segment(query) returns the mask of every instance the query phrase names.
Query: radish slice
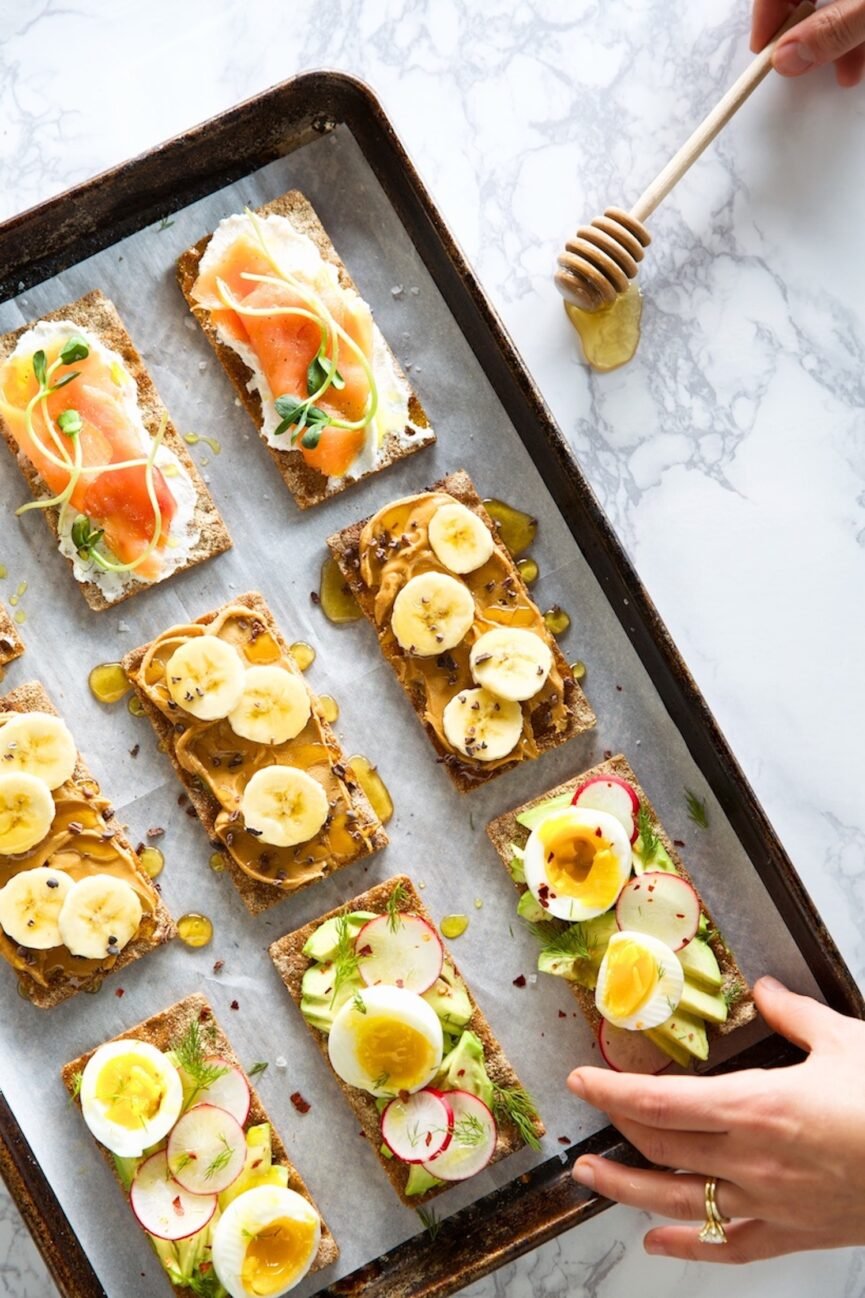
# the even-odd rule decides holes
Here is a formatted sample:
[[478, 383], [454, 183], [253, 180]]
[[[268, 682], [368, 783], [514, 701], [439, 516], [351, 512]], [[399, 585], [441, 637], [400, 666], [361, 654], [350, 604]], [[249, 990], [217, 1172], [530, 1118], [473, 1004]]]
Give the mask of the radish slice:
[[380, 915], [363, 926], [357, 936], [355, 950], [360, 957], [359, 972], [367, 986], [383, 984], [395, 986], [420, 994], [430, 989], [436, 982], [441, 972], [443, 961], [443, 948], [435, 929], [425, 919], [409, 914], [398, 914], [393, 924], [389, 915]]
[[391, 1101], [382, 1113], [381, 1130], [384, 1142], [395, 1156], [406, 1163], [420, 1164], [440, 1155], [450, 1144], [454, 1123], [454, 1113], [447, 1094], [431, 1089], [426, 1089], [411, 1094], [405, 1100], [398, 1098]]
[[192, 1194], [220, 1193], [236, 1180], [245, 1166], [247, 1147], [243, 1128], [228, 1112], [213, 1105], [205, 1104], [189, 1109], [179, 1120], [170, 1134], [166, 1150], [169, 1170], [181, 1186]]
[[245, 1123], [250, 1109], [250, 1092], [248, 1083], [241, 1069], [220, 1056], [211, 1056], [204, 1061], [206, 1065], [227, 1070], [208, 1087], [202, 1090], [192, 1107], [197, 1107], [203, 1104], [215, 1106], [231, 1114], [242, 1127]]
[[592, 777], [578, 787], [572, 799], [572, 805], [592, 810], [604, 811], [613, 816], [620, 822], [628, 834], [631, 844], [638, 838], [637, 819], [640, 805], [638, 796], [630, 785], [623, 779], [614, 775]]
[[680, 950], [690, 942], [696, 934], [700, 917], [700, 902], [694, 889], [681, 876], [661, 871], [649, 871], [632, 879], [621, 892], [616, 907], [616, 918], [619, 929], [641, 932], [657, 937], [674, 951]]
[[176, 1241], [187, 1238], [205, 1227], [213, 1217], [217, 1204], [217, 1193], [202, 1195], [190, 1193], [171, 1177], [167, 1163], [166, 1150], [151, 1155], [139, 1168], [130, 1188], [130, 1202], [136, 1217], [143, 1228], [150, 1234], [162, 1240]]
[[619, 1072], [646, 1074], [658, 1074], [670, 1066], [671, 1060], [641, 1032], [617, 1027], [603, 1019], [599, 1031], [599, 1047], [605, 1061], [610, 1068]]
[[476, 1174], [488, 1165], [496, 1149], [497, 1127], [492, 1113], [480, 1099], [470, 1092], [456, 1090], [445, 1093], [453, 1111], [454, 1125], [450, 1143], [438, 1156], [423, 1163], [424, 1171], [443, 1181], [462, 1181]]

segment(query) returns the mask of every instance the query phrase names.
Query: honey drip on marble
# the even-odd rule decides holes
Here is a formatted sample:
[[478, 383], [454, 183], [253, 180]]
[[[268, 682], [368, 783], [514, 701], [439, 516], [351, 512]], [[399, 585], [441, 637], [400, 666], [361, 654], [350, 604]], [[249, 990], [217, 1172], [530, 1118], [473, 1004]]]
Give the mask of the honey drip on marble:
[[105, 704], [113, 704], [121, 700], [131, 688], [128, 678], [120, 662], [107, 662], [95, 666], [88, 675], [88, 682], [91, 692], [98, 701]]
[[579, 336], [584, 357], [589, 366], [599, 372], [609, 372], [625, 364], [633, 358], [639, 344], [642, 309], [642, 296], [635, 281], [631, 281], [627, 290], [608, 305], [593, 311], [586, 311], [567, 301], [564, 305], [568, 317]]
[[376, 767], [363, 755], [352, 755], [346, 763], [346, 769], [360, 787], [382, 824], [386, 824], [391, 819], [394, 809], [390, 794]]
[[185, 944], [193, 948], [200, 948], [205, 946], [213, 939], [213, 923], [208, 917], [196, 912], [190, 912], [181, 916], [177, 923], [178, 936]]
[[320, 577], [319, 600], [321, 608], [328, 620], [336, 624], [344, 624], [354, 622], [364, 616], [336, 561], [329, 555], [322, 563]]

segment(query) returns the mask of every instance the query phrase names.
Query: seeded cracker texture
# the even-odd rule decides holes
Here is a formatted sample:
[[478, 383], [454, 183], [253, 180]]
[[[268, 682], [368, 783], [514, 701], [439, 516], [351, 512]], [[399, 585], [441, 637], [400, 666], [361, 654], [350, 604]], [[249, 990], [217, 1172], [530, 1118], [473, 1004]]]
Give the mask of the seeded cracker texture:
[[[487, 827], [487, 833], [508, 872], [512, 854], [510, 846], [513, 841], [523, 847], [530, 833], [516, 821], [517, 816], [551, 798], [574, 791], [577, 785], [599, 776], [614, 775], [626, 781], [633, 789], [649, 816], [652, 825], [680, 875], [694, 888], [712, 930], [719, 931], [693, 880], [626, 759], [621, 755], [617, 755], [491, 821]], [[722, 990], [739, 986], [745, 989], [743, 997], [730, 1007], [727, 1021], [721, 1025], [706, 1024], [710, 1037], [727, 1034], [751, 1021], [756, 1015], [756, 1009], [747, 983], [733, 954], [720, 937], [716, 936], [709, 943], [718, 961], [722, 976]], [[567, 983], [594, 1031], [600, 1028], [601, 1018], [595, 1004], [593, 992], [575, 983]], [[526, 891], [525, 884], [515, 884], [519, 893]]]
[[[434, 729], [424, 718], [425, 702], [422, 692], [403, 684], [405, 691], [453, 783], [461, 793], [467, 792], [512, 769], [526, 759], [518, 758], [489, 770], [479, 761], [473, 762], [454, 753], [442, 744]], [[563, 683], [568, 721], [562, 732], [545, 734], [540, 728], [534, 733], [540, 755], [595, 725], [595, 716], [555, 639], [550, 634], [548, 642]], [[361, 534], [369, 519], [364, 519], [329, 537], [327, 543], [333, 556], [365, 616], [377, 631], [374, 613], [375, 594], [366, 587], [358, 570], [358, 551]], [[484, 507], [467, 473], [460, 469], [426, 489], [447, 493], [475, 513], [491, 531], [496, 547], [508, 566], [511, 576], [525, 598], [534, 603], [511, 556], [499, 539], [496, 526]], [[397, 645], [382, 653], [394, 665], [403, 654]], [[531, 699], [522, 707], [531, 714]]]
[[[40, 1009], [50, 1009], [109, 975], [113, 975], [144, 955], [169, 941], [177, 934], [171, 915], [158, 894], [154, 913], [155, 929], [151, 938], [134, 938], [122, 951], [110, 969], [103, 973], [98, 972], [77, 987], [61, 983], [45, 988], [22, 971], [18, 976], [20, 985], [29, 1000]], [[60, 715], [40, 682], [27, 682], [0, 698], [0, 711], [21, 713], [44, 712], [56, 716]], [[106, 813], [106, 823], [116, 836], [120, 844], [137, 859], [133, 849], [114, 816]], [[73, 778], [78, 781], [89, 780], [97, 784], [79, 752]], [[151, 882], [143, 870], [139, 868], [140, 875], [151, 886]]]
[[0, 667], [4, 666], [21, 656], [25, 650], [25, 646], [16, 625], [4, 605], [0, 602]]
[[[303, 975], [313, 962], [303, 954], [303, 948], [312, 933], [325, 921], [345, 913], [361, 910], [386, 914], [388, 901], [395, 888], [402, 884], [404, 899], [396, 910], [422, 917], [438, 932], [432, 916], [423, 904], [410, 879], [403, 874], [379, 884], [340, 907], [275, 942], [269, 947], [270, 955], [292, 999], [300, 1006]], [[401, 1201], [413, 1209], [421, 1206], [449, 1188], [447, 1183], [422, 1195], [406, 1196], [405, 1189], [408, 1177], [408, 1166], [396, 1159], [387, 1159], [380, 1152], [381, 1139], [380, 1118], [374, 1097], [358, 1088], [348, 1086], [334, 1072], [334, 1076]], [[482, 1042], [488, 1076], [501, 1087], [518, 1087], [520, 1082], [466, 983], [473, 1014], [465, 1028], [475, 1033]], [[498, 1139], [492, 1162], [496, 1162], [523, 1147], [524, 1142], [514, 1125], [498, 1121]], [[306, 1023], [329, 1066], [327, 1035]], [[536, 1118], [533, 1129], [539, 1138], [545, 1134], [544, 1124]], [[442, 940], [445, 956], [452, 962], [457, 975], [462, 976], [450, 952]]]
[[[167, 415], [154, 384], [113, 303], [96, 289], [75, 302], [40, 317], [40, 321], [70, 321], [95, 333], [105, 345], [118, 353], [137, 386], [139, 404], [145, 426], [152, 438], [157, 432], [162, 418]], [[197, 495], [193, 525], [200, 533], [199, 540], [185, 562], [173, 570], [171, 577], [231, 548], [232, 541], [212, 499], [172, 422], [168, 418], [163, 442], [179, 459], [189, 476]], [[107, 599], [96, 582], [76, 582], [91, 609], [98, 611], [116, 607], [127, 599], [157, 583], [133, 582], [116, 600]], [[21, 454], [11, 431], [0, 416], [0, 430], [34, 498], [46, 495], [45, 484], [31, 463]], [[13, 352], [20, 337], [39, 320], [0, 337], [0, 364]], [[58, 538], [58, 509], [41, 510], [53, 535]], [[71, 569], [73, 560], [65, 559]]]
[[[392, 433], [382, 448], [378, 465], [356, 478], [331, 479], [307, 464], [300, 450], [278, 450], [263, 440], [287, 487], [301, 509], [309, 508], [434, 442], [435, 437], [423, 406], [411, 388], [401, 367], [395, 361], [397, 371], [409, 388], [409, 420], [419, 431], [405, 430], [416, 439], [410, 445], [402, 445]], [[262, 422], [261, 402], [258, 393], [250, 390], [247, 385], [254, 375], [232, 348], [221, 341], [208, 312], [197, 306], [192, 296], [200, 262], [210, 241], [209, 234], [180, 256], [177, 268], [177, 277], [181, 290], [256, 428], [260, 430]], [[298, 191], [291, 191], [256, 210], [259, 216], [276, 215], [286, 217], [298, 231], [308, 236], [316, 246], [324, 260], [336, 266], [342, 288], [358, 290], [309, 201]]]
[[[217, 1055], [246, 1074], [205, 997], [199, 994], [194, 994], [113, 1038], [113, 1041], [132, 1039], [147, 1042], [162, 1051], [167, 1051], [181, 1038], [191, 1022], [198, 1021], [204, 1030], [208, 1053]], [[289, 1171], [289, 1188], [300, 1194], [318, 1211], [312, 1195], [301, 1176], [290, 1160], [278, 1133], [248, 1077], [251, 1103], [245, 1128], [265, 1122], [271, 1126], [273, 1164], [285, 1165]], [[326, 1224], [322, 1219], [320, 1246], [310, 1271], [316, 1272], [336, 1261], [340, 1250]], [[64, 1066], [61, 1071], [62, 1080], [71, 1096], [75, 1095], [75, 1079], [95, 1052], [95, 1047]], [[99, 1149], [123, 1189], [111, 1152], [100, 1143]], [[171, 1284], [166, 1273], [166, 1281], [179, 1298], [190, 1298], [191, 1289]], [[76, 1096], [74, 1103], [80, 1104]]]
[[[152, 704], [138, 684], [138, 673], [149, 644], [129, 652], [122, 662], [141, 704], [189, 797], [190, 801], [215, 848], [221, 852], [228, 872], [250, 913], [257, 914], [275, 905], [293, 891], [264, 884], [248, 876], [214, 838], [216, 818], [221, 809], [220, 804], [192, 775], [181, 767], [176, 758], [174, 729], [170, 721]], [[303, 673], [293, 665], [288, 643], [282, 634], [265, 600], [259, 593], [253, 592], [240, 595], [219, 608], [198, 618], [196, 623], [205, 626], [214, 621], [225, 608], [240, 605], [249, 609], [276, 641], [292, 670], [303, 680]], [[358, 826], [370, 832], [371, 846], [368, 852], [359, 847], [355, 861], [387, 845], [388, 837], [362, 790], [347, 777], [345, 781], [351, 796], [351, 805], [358, 818]], [[345, 760], [335, 733], [323, 716], [317, 696], [310, 690], [312, 706], [321, 725], [325, 741], [336, 761]]]

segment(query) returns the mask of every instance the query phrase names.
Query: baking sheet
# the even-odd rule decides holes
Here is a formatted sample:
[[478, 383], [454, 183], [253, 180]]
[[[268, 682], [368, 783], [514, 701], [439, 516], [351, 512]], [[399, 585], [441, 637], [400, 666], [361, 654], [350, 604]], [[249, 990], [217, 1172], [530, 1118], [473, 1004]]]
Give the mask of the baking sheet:
[[[2, 459], [0, 506], [7, 521], [0, 559], [9, 572], [0, 592], [6, 600], [24, 580], [27, 654], [8, 670], [4, 689], [35, 677], [43, 680], [136, 843], [153, 826], [165, 826], [162, 893], [174, 916], [197, 909], [214, 919], [214, 943], [197, 953], [176, 942], [51, 1013], [40, 1013], [16, 995], [14, 973], [1, 966], [0, 1084], [108, 1294], [160, 1293], [159, 1266], [58, 1078], [60, 1064], [195, 990], [206, 993], [242, 1060], [271, 1062], [258, 1082], [262, 1098], [343, 1250], [340, 1263], [297, 1289], [307, 1295], [418, 1232], [418, 1217], [398, 1202], [268, 959], [267, 943], [401, 869], [413, 875], [435, 917], [461, 911], [472, 917], [467, 933], [450, 947], [524, 1084], [534, 1093], [549, 1131], [541, 1154], [523, 1151], [435, 1200], [441, 1217], [473, 1200], [604, 1125], [601, 1116], [572, 1099], [563, 1085], [569, 1068], [598, 1054], [564, 982], [532, 975], [536, 946], [514, 916], [516, 893], [483, 831], [488, 819], [619, 750], [627, 755], [672, 836], [686, 841], [684, 857], [751, 981], [769, 969], [797, 989], [816, 995], [816, 985], [753, 867], [711, 795], [527, 454], [350, 134], [342, 128], [240, 181], [0, 306], [0, 330], [12, 329], [98, 286], [114, 300], [180, 431], [218, 438], [219, 456], [203, 442], [192, 449], [235, 541], [235, 550], [102, 614], [88, 611], [42, 520], [12, 513], [28, 496], [11, 458]], [[334, 628], [312, 602], [327, 534], [461, 466], [470, 472], [481, 494], [502, 497], [542, 519], [533, 552], [543, 575], [533, 591], [542, 608], [558, 600], [573, 617], [564, 652], [589, 664], [585, 688], [599, 718], [598, 729], [462, 798], [453, 790], [365, 623]], [[210, 872], [208, 837], [176, 804], [180, 788], [146, 721], [96, 703], [85, 684], [92, 665], [117, 658], [174, 622], [191, 619], [249, 588], [263, 592], [289, 639], [309, 640], [319, 652], [309, 682], [341, 704], [337, 730], [348, 753], [363, 752], [377, 762], [396, 804], [389, 848], [253, 918], [247, 914], [228, 877]], [[173, 281], [176, 255], [245, 203], [256, 206], [295, 186], [308, 194], [430, 414], [440, 442], [305, 515], [297, 510]], [[711, 828], [699, 831], [686, 818], [684, 788], [706, 796]], [[714, 1048], [715, 1060], [761, 1035], [756, 1025]], [[288, 1097], [297, 1089], [312, 1103], [308, 1115], [298, 1115]]]

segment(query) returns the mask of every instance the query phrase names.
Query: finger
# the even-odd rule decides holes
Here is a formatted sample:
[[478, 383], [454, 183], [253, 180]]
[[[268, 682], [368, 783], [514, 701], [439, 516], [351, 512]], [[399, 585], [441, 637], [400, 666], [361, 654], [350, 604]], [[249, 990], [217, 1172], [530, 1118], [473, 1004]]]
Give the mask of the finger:
[[659, 1077], [622, 1073], [594, 1067], [582, 1067], [573, 1071], [567, 1080], [571, 1091], [608, 1114], [614, 1111], [621, 1116], [652, 1127], [711, 1132], [727, 1131], [734, 1120], [736, 1112], [749, 1092], [746, 1073], [715, 1078], [689, 1077]]
[[654, 1128], [637, 1123], [611, 1113], [610, 1117], [613, 1124], [622, 1135], [652, 1163], [673, 1169], [700, 1173], [704, 1179], [712, 1176], [733, 1178], [736, 1174], [737, 1159], [724, 1135], [700, 1132], [687, 1132]]
[[791, 992], [773, 977], [763, 977], [754, 986], [754, 996], [757, 1007], [769, 1027], [803, 1049], [810, 1051], [821, 1046], [835, 1046], [845, 1019], [829, 1007], [809, 997]]
[[800, 23], [779, 41], [772, 58], [773, 66], [782, 75], [797, 76], [814, 66], [833, 62], [865, 41], [865, 9], [859, 0], [833, 0]]
[[760, 52], [790, 15], [795, 6], [795, 0], [754, 0], [750, 49], [755, 53]]
[[[702, 1221], [706, 1217], [705, 1198], [706, 1177], [668, 1173], [632, 1168], [598, 1156], [584, 1156], [577, 1160], [572, 1173], [574, 1179], [603, 1196], [619, 1203], [676, 1219]], [[722, 1215], [730, 1217], [751, 1217], [756, 1209], [753, 1200], [734, 1183], [722, 1181], [716, 1186], [715, 1201]]]
[[649, 1253], [686, 1260], [732, 1264], [743, 1264], [796, 1252], [831, 1246], [831, 1242], [820, 1233], [804, 1231], [800, 1228], [782, 1227], [760, 1220], [750, 1219], [725, 1226], [727, 1245], [705, 1244], [698, 1239], [698, 1231], [692, 1227], [664, 1226], [648, 1232], [644, 1239], [644, 1246]]
[[836, 79], [840, 87], [849, 88], [859, 84], [865, 70], [865, 45], [860, 45], [839, 58], [836, 62], [835, 67]]

